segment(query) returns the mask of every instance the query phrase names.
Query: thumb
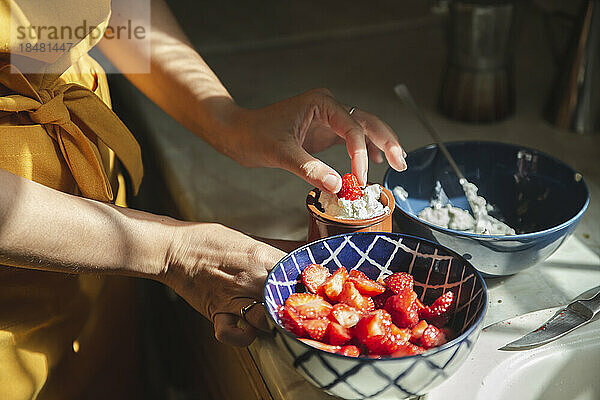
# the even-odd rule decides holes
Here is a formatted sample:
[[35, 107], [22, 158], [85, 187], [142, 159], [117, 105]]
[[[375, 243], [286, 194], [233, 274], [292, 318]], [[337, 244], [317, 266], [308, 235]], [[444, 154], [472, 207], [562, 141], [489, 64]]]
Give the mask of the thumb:
[[332, 168], [320, 160], [314, 157], [299, 145], [295, 143], [291, 143], [281, 154], [281, 167], [295, 174], [310, 184], [322, 190], [332, 193], [336, 193], [340, 190], [342, 182], [339, 174]]

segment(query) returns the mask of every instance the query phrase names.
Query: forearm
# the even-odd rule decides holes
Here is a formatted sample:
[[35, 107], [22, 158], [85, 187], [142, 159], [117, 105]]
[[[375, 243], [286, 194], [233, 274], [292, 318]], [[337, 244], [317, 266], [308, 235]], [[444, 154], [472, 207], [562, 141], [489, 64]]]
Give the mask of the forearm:
[[[240, 109], [217, 77], [191, 45], [168, 7], [163, 0], [152, 0], [152, 23], [150, 39], [151, 45], [150, 55], [144, 54], [143, 50], [131, 42], [115, 40], [102, 40], [99, 45], [104, 54], [127, 76], [129, 80], [154, 102], [185, 127], [205, 140], [218, 150], [228, 154], [227, 144], [222, 141], [225, 132], [229, 132]], [[150, 64], [150, 74], [132, 74], [127, 72]], [[118, 20], [126, 17], [113, 14], [112, 24], [118, 25], [127, 22]]]
[[70, 273], [110, 273], [159, 279], [166, 269], [166, 258], [174, 230], [170, 226], [178, 224], [175, 220], [69, 195], [43, 186], [0, 169], [0, 256], [0, 264]]

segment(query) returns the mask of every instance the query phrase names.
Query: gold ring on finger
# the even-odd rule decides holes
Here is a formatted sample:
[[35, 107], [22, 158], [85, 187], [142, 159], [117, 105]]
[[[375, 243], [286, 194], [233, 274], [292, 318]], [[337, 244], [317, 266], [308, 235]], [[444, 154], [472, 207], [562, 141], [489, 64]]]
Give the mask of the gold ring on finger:
[[261, 302], [254, 300], [254, 301], [247, 305], [243, 307], [241, 307], [240, 312], [241, 319], [247, 322], [246, 315], [252, 308], [253, 307], [258, 304], [261, 304]]

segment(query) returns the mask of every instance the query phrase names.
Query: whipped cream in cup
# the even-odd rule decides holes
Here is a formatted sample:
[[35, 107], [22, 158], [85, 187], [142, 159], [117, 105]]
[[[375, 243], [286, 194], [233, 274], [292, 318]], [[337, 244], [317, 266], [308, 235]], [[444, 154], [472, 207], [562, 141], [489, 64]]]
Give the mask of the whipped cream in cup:
[[360, 199], [354, 200], [350, 200], [343, 198], [339, 198], [334, 194], [322, 192], [320, 196], [319, 201], [327, 214], [337, 218], [353, 220], [374, 218], [383, 214], [389, 212], [389, 208], [381, 203], [380, 199], [382, 191], [382, 187], [377, 184], [372, 184], [363, 189], [363, 195]]
[[377, 184], [369, 184], [363, 191], [363, 197], [356, 200], [338, 199], [337, 195], [314, 189], [307, 195], [306, 203], [309, 215], [309, 225], [308, 240], [311, 241], [338, 234], [359, 231], [372, 232], [376, 231], [387, 232], [392, 232], [392, 216], [395, 206], [394, 197], [390, 191]]

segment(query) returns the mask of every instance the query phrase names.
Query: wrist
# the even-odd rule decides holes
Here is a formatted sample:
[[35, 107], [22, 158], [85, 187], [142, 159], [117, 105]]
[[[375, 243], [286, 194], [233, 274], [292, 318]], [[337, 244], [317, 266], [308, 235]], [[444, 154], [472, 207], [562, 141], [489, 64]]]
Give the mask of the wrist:
[[217, 259], [221, 254], [212, 241], [218, 242], [219, 232], [224, 226], [214, 223], [195, 223], [179, 221], [180, 223], [174, 226], [172, 230], [170, 240], [164, 256], [164, 267], [157, 280], [170, 287], [179, 293], [186, 284], [194, 277], [202, 274], [207, 265], [219, 265], [221, 260]]
[[179, 292], [186, 289], [186, 283], [198, 276], [208, 277], [223, 274], [230, 274], [232, 267], [239, 268], [260, 267], [267, 271], [286, 254], [282, 251], [263, 242], [254, 239], [240, 232], [216, 223], [184, 223], [185, 225], [175, 227], [171, 242], [165, 260], [165, 267], [161, 276], [160, 281]]
[[235, 102], [231, 97], [222, 96], [205, 99], [199, 101], [196, 107], [193, 107], [196, 111], [193, 116], [193, 133], [200, 137], [218, 151], [234, 160], [238, 161], [238, 155], [242, 147], [241, 142], [244, 136], [243, 129], [248, 118], [249, 110], [239, 106]]
[[129, 209], [124, 209], [125, 219], [122, 227], [129, 232], [130, 248], [129, 262], [125, 266], [124, 274], [159, 281], [163, 281], [168, 271], [168, 258], [177, 236], [177, 227], [185, 224], [185, 222], [161, 215], [156, 215]]

